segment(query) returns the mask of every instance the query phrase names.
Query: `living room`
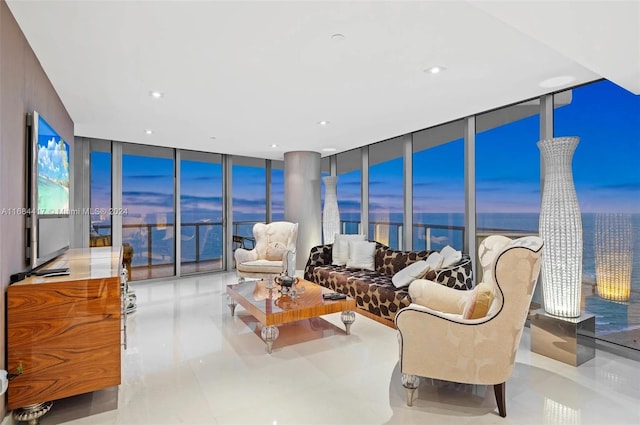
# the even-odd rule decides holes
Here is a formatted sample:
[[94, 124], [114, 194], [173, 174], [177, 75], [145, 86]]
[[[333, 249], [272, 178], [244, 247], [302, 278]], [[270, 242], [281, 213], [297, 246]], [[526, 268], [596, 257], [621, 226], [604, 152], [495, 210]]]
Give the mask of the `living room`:
[[[223, 297], [225, 285], [234, 281], [232, 240], [218, 235], [236, 235], [251, 239], [253, 223], [292, 219], [287, 214], [286, 159], [268, 147], [254, 155], [195, 150], [186, 145], [168, 146], [145, 137], [123, 138], [88, 133], [84, 123], [78, 121], [44, 68], [47, 56], [37, 57], [12, 15], [13, 2], [2, 2], [2, 107], [3, 209], [24, 206], [25, 187], [15, 184], [16, 176], [25, 176], [25, 114], [37, 109], [72, 147], [71, 203], [76, 208], [118, 208], [131, 214], [102, 220], [100, 214], [75, 216], [72, 238], [74, 246], [88, 246], [92, 231], [107, 232], [114, 244], [125, 242], [135, 245], [134, 282], [140, 308], [131, 318], [132, 341], [140, 340], [138, 349], [149, 354], [142, 359], [134, 350], [125, 352], [132, 392], [138, 383], [153, 376], [134, 371], [150, 368], [156, 357], [158, 369], [172, 362], [155, 349], [165, 344], [176, 357], [178, 371], [200, 355], [205, 363], [222, 360], [226, 367], [248, 365], [241, 382], [257, 373], [267, 386], [246, 388], [261, 395], [268, 391], [284, 392], [293, 401], [277, 403], [271, 421], [352, 423], [413, 422], [428, 420], [493, 420], [493, 394], [469, 395], [457, 400], [455, 393], [444, 388], [448, 402], [439, 406], [425, 389], [416, 414], [401, 405], [395, 333], [358, 315], [352, 331], [357, 340], [345, 344], [339, 318], [331, 316], [317, 328], [283, 336], [272, 362], [253, 338], [256, 324], [243, 314], [232, 321]], [[448, 244], [472, 253], [491, 228], [516, 233], [537, 232], [537, 222], [504, 226], [507, 217], [539, 211], [540, 183], [538, 140], [558, 134], [577, 134], [583, 139], [576, 153], [575, 182], [594, 231], [600, 198], [613, 207], [606, 211], [630, 213], [637, 219], [637, 175], [632, 154], [619, 156], [619, 152], [637, 152], [637, 121], [621, 112], [638, 110], [637, 94], [587, 69], [579, 81], [487, 108], [459, 111], [456, 118], [417, 125], [385, 137], [379, 134], [358, 145], [327, 152], [317, 145], [319, 174], [314, 177], [313, 215], [320, 217], [324, 193], [321, 176], [338, 175], [338, 196], [344, 233], [368, 233], [369, 238], [399, 249], [439, 249]], [[175, 423], [181, 421], [204, 423], [257, 422], [265, 418], [243, 416], [241, 405], [218, 416], [212, 411], [201, 417], [160, 410], [157, 417], [134, 409], [117, 413], [127, 401], [119, 399], [119, 408], [98, 417], [96, 423]], [[350, 416], [344, 409], [307, 418], [302, 414], [312, 408], [293, 395], [306, 387], [289, 380], [284, 388], [270, 378], [287, 373], [302, 377], [306, 372], [318, 378], [317, 392], [335, 392], [337, 397], [324, 399], [323, 404], [339, 405], [338, 397], [363, 399], [357, 410], [373, 409], [370, 416]], [[0, 269], [5, 287], [11, 274], [24, 270], [24, 234], [23, 216], [3, 216], [0, 235], [4, 241]], [[606, 328], [602, 341], [636, 351], [631, 332], [638, 327], [637, 288], [633, 283], [631, 301], [612, 303], [612, 316], [601, 322], [618, 322], [618, 329]], [[532, 415], [532, 423], [551, 419], [542, 412], [566, 408], [569, 416], [596, 423], [586, 406], [556, 394], [552, 385], [544, 387], [549, 403], [530, 405], [519, 419]], [[591, 373], [619, 373], [620, 399], [634, 399], [633, 367], [626, 359], [599, 352]], [[577, 372], [527, 352], [526, 332], [518, 359], [524, 363], [516, 371], [524, 375], [544, 369], [542, 381], [553, 382]], [[201, 216], [187, 217], [188, 196], [200, 195], [208, 202], [228, 197], [230, 202]], [[588, 292], [598, 289], [587, 280], [595, 273], [596, 248], [591, 246], [592, 263], [583, 290], [583, 304], [601, 314], [603, 301]], [[595, 121], [603, 133], [628, 127], [632, 132], [610, 140], [610, 149], [599, 149], [589, 130]], [[372, 356], [361, 369], [339, 377], [328, 365], [344, 364], [347, 356]], [[207, 305], [215, 307], [207, 333], [220, 345], [197, 344], [202, 339], [186, 330], [207, 319]], [[368, 396], [343, 381], [362, 381], [373, 369], [381, 373]], [[597, 157], [601, 172], [612, 177], [608, 189], [592, 189], [598, 176], [590, 177]], [[320, 223], [313, 222], [302, 238], [311, 246], [321, 244]], [[497, 163], [523, 178], [492, 185], [499, 177]], [[510, 390], [536, 398], [536, 390], [526, 391], [527, 381], [522, 377]], [[604, 120], [594, 105], [618, 111], [617, 120]], [[187, 393], [204, 378], [194, 375], [190, 365], [188, 385], [178, 387]], [[154, 170], [155, 188], [139, 183], [145, 171]], [[297, 271], [303, 270], [310, 249], [299, 248]], [[231, 389], [232, 375], [216, 375], [237, 399], [244, 397]], [[159, 389], [158, 399], [137, 399], [137, 403], [170, 404]], [[173, 200], [156, 212], [148, 206], [167, 195]], [[455, 418], [451, 407], [469, 401], [463, 416]], [[165, 343], [160, 337], [173, 326], [177, 340]], [[187, 185], [187, 177], [206, 179], [207, 187]], [[509, 144], [510, 136], [527, 142], [525, 150]], [[446, 188], [440, 192], [416, 190], [436, 183]], [[321, 371], [305, 369], [314, 361], [327, 362]], [[630, 368], [620, 373], [606, 369], [616, 362]], [[177, 370], [162, 376], [174, 384], [181, 376]], [[387, 402], [382, 413], [367, 400]], [[130, 198], [131, 192], [152, 194], [144, 200]], [[619, 423], [636, 422], [637, 411], [633, 417], [617, 417]], [[230, 351], [221, 357], [211, 355], [222, 346]], [[222, 385], [204, 397], [221, 397]], [[611, 186], [626, 186], [630, 192], [616, 192]], [[396, 196], [408, 187], [414, 196]], [[562, 388], [573, 388], [574, 382], [561, 381]], [[316, 125], [325, 131], [337, 122]], [[216, 240], [217, 252], [205, 250]], [[325, 380], [334, 377], [342, 390]], [[107, 204], [93, 202], [106, 194]], [[180, 320], [192, 308], [195, 316]], [[191, 340], [185, 347], [179, 334]], [[631, 233], [637, 244], [637, 226]], [[129, 394], [121, 387], [119, 398]], [[113, 402], [112, 392], [104, 397]], [[174, 94], [168, 91], [164, 103]], [[476, 146], [470, 158], [469, 146]]]

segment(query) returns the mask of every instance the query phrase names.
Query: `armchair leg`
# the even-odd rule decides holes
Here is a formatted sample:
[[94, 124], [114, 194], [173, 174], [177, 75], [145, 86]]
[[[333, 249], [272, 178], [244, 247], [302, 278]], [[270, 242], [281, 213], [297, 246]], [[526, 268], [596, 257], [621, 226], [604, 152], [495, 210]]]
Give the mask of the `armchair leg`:
[[402, 377], [401, 378], [403, 387], [406, 389], [406, 398], [408, 406], [412, 406], [413, 395], [419, 384], [419, 378], [418, 376], [406, 374], [402, 373]]
[[500, 417], [506, 417], [506, 400], [505, 395], [506, 383], [505, 382], [494, 385], [494, 391], [497, 404]]

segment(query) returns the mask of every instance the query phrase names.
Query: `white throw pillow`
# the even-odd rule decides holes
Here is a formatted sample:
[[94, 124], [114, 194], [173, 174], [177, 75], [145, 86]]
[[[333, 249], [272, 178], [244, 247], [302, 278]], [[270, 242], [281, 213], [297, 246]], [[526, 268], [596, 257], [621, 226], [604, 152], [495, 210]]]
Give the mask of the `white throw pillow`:
[[345, 266], [349, 257], [349, 241], [365, 241], [365, 235], [361, 234], [336, 234], [332, 249], [332, 265]]
[[458, 251], [448, 245], [441, 249], [440, 253], [443, 257], [443, 262], [442, 260], [441, 268], [445, 268], [454, 265], [462, 259], [462, 255], [461, 251]]
[[441, 268], [444, 257], [438, 252], [432, 252], [427, 258], [426, 260], [425, 260], [430, 270], [437, 270]]
[[413, 263], [401, 270], [392, 277], [392, 282], [396, 288], [400, 288], [408, 286], [412, 282], [417, 279], [423, 276], [430, 268], [426, 260], [421, 260]]
[[354, 268], [375, 271], [375, 252], [376, 246], [375, 242], [361, 241], [349, 241], [349, 258], [346, 264], [347, 268]]
[[282, 260], [284, 255], [287, 250], [285, 244], [278, 242], [271, 242], [267, 245], [266, 254], [266, 259], [268, 260], [275, 261]]

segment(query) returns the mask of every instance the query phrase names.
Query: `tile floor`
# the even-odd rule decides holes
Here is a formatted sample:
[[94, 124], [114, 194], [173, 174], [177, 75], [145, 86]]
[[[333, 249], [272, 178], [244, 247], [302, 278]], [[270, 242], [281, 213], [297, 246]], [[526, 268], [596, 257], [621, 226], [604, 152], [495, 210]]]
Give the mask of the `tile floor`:
[[601, 351], [591, 360], [578, 367], [572, 367], [530, 352], [528, 328], [524, 333], [513, 374], [507, 385], [507, 418], [498, 417], [492, 388], [422, 380], [413, 407], [406, 406], [398, 368], [396, 331], [357, 314], [350, 337], [346, 335], [338, 313], [282, 327], [272, 355], [267, 354], [255, 320], [240, 306], [232, 318], [226, 305], [225, 284], [234, 282], [234, 274], [226, 273], [179, 280], [136, 284], [139, 310], [129, 317], [129, 346], [122, 356], [122, 386], [54, 402], [51, 412], [41, 419], [41, 424], [366, 424], [640, 424], [640, 363]]

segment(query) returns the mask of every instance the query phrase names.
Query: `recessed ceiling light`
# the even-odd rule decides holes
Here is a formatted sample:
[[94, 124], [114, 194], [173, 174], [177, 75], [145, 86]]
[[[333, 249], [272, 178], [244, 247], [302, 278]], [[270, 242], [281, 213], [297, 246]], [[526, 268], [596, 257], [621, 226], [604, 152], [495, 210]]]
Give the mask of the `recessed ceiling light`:
[[327, 126], [329, 123], [329, 121], [323, 120], [321, 122], [320, 120], [317, 124], [321, 126]]
[[150, 91], [149, 94], [152, 97], [156, 99], [162, 98], [164, 95], [165, 94], [159, 91]]
[[331, 36], [331, 38], [332, 40], [337, 41], [341, 41], [345, 39], [345, 37], [344, 35], [339, 33], [336, 33]]
[[432, 74], [436, 74], [440, 73], [446, 69], [445, 67], [441, 66], [434, 66], [423, 70], [426, 72]]
[[273, 144], [272, 143], [271, 148], [276, 148], [279, 146], [277, 144]]
[[150, 135], [154, 132], [153, 131], [149, 129], [147, 129], [146, 131], [145, 129], [145, 134]]
[[572, 83], [576, 78], [570, 75], [562, 75], [564, 76], [559, 76], [546, 79], [539, 83], [539, 86], [545, 88], [553, 88], [563, 86]]
[[337, 148], [331, 147], [325, 147], [327, 148], [322, 148], [322, 151], [327, 152], [334, 152], [338, 149]]

